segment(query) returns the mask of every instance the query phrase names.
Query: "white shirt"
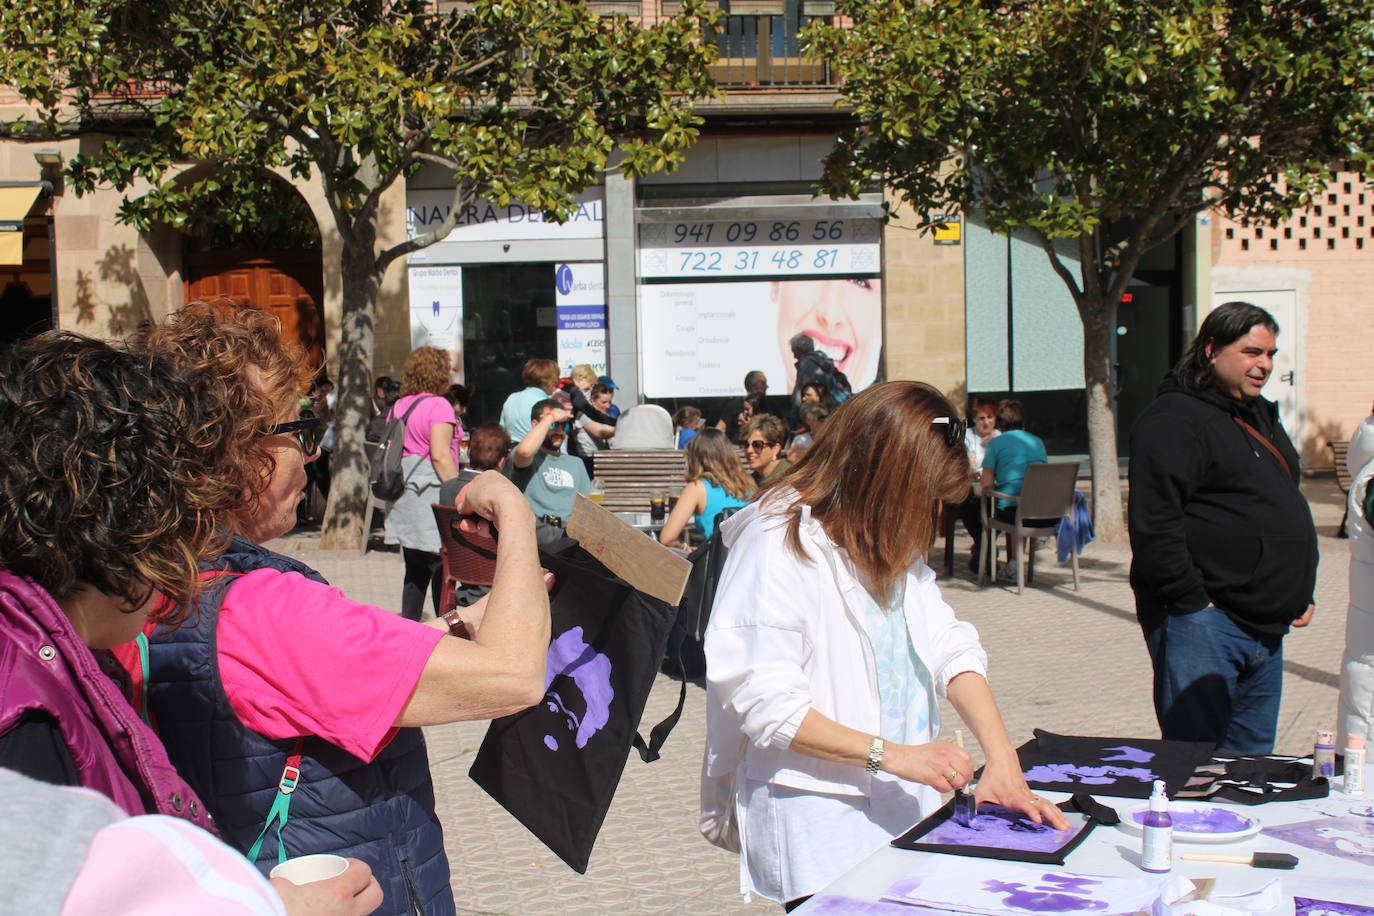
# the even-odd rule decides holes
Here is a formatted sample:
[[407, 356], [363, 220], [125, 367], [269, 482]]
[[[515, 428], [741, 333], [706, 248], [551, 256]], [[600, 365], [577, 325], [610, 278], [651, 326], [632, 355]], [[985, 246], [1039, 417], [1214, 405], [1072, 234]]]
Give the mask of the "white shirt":
[[[707, 745], [703, 764], [702, 831], [709, 837], [720, 830], [723, 817], [733, 814], [744, 851], [741, 860], [741, 891], [783, 901], [816, 891], [939, 805], [935, 790], [881, 773], [873, 778], [860, 766], [823, 760], [791, 750], [789, 745], [810, 708], [842, 724], [872, 734], [881, 733], [881, 711], [874, 653], [860, 616], [869, 597], [853, 566], [803, 506], [802, 541], [812, 562], [798, 559], [785, 545], [786, 521], [778, 515], [794, 497], [788, 490], [762, 504], [754, 503], [721, 526], [730, 553], [723, 570], [706, 636], [707, 678]], [[933, 572], [919, 559], [906, 575], [902, 608], [911, 642], [937, 693], [943, 695], [950, 679], [966, 670], [984, 674], [987, 660], [972, 626], [958, 621], [940, 596]], [[931, 693], [928, 741], [938, 734], [938, 709]]]

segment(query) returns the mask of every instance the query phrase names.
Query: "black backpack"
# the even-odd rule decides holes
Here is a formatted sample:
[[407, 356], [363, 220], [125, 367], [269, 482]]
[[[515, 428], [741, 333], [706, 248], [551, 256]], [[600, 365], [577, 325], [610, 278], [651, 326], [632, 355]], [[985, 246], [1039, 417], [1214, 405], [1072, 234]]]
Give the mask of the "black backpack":
[[426, 398], [422, 397], [415, 400], [402, 417], [394, 417], [394, 406], [388, 411], [384, 435], [381, 440], [382, 448], [371, 468], [369, 478], [372, 493], [377, 499], [390, 502], [399, 498], [405, 487], [405, 478], [401, 469], [401, 463], [406, 425], [410, 415]]

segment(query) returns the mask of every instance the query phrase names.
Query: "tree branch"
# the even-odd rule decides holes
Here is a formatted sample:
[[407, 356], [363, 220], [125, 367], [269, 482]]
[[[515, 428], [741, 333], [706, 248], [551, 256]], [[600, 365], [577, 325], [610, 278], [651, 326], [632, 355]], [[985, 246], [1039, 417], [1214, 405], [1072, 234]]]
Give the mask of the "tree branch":
[[[379, 272], [384, 271], [396, 259], [429, 246], [445, 238], [457, 224], [458, 217], [476, 196], [475, 191], [467, 182], [460, 181], [456, 184], [448, 213], [438, 227], [430, 231], [395, 245], [377, 255], [376, 266]], [[425, 157], [429, 154], [418, 154]]]

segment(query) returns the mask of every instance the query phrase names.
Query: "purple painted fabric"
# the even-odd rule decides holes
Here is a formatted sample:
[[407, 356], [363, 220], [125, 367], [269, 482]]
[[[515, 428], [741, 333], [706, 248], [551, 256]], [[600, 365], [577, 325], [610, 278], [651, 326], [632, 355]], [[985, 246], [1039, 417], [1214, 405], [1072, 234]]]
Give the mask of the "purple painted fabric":
[[[549, 648], [547, 660], [545, 701], [550, 711], [561, 712], [568, 719], [568, 730], [574, 733], [577, 748], [585, 748], [590, 738], [607, 723], [614, 694], [611, 684], [611, 664], [606, 655], [597, 652], [586, 642], [582, 627], [572, 627], [556, 638]], [[581, 695], [581, 703], [575, 702], [575, 694], [570, 693], [566, 701], [559, 692], [550, 689], [555, 677], [565, 675]], [[556, 736], [546, 735], [543, 742], [551, 751], [559, 747]]]
[[1350, 903], [1323, 900], [1301, 897], [1294, 897], [1295, 916], [1374, 916], [1374, 907]]
[[920, 838], [921, 843], [960, 846], [981, 846], [1012, 850], [1053, 853], [1075, 837], [1076, 832], [1072, 830], [1060, 831], [1043, 824], [1037, 824], [1021, 813], [992, 803], [984, 803], [979, 806], [977, 815], [968, 827], [961, 826], [951, 817]]

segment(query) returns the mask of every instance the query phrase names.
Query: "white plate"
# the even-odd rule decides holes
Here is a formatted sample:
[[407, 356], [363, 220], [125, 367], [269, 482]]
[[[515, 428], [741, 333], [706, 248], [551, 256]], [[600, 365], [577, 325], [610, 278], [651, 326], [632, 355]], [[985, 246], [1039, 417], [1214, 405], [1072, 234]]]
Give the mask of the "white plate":
[[[1170, 811], [1173, 821], [1173, 839], [1177, 842], [1202, 843], [1228, 843], [1242, 840], [1258, 834], [1262, 826], [1259, 819], [1237, 807], [1199, 802], [1170, 802]], [[1150, 811], [1147, 803], [1121, 813], [1121, 822], [1116, 826], [1130, 833], [1139, 834], [1143, 829], [1140, 821]]]

